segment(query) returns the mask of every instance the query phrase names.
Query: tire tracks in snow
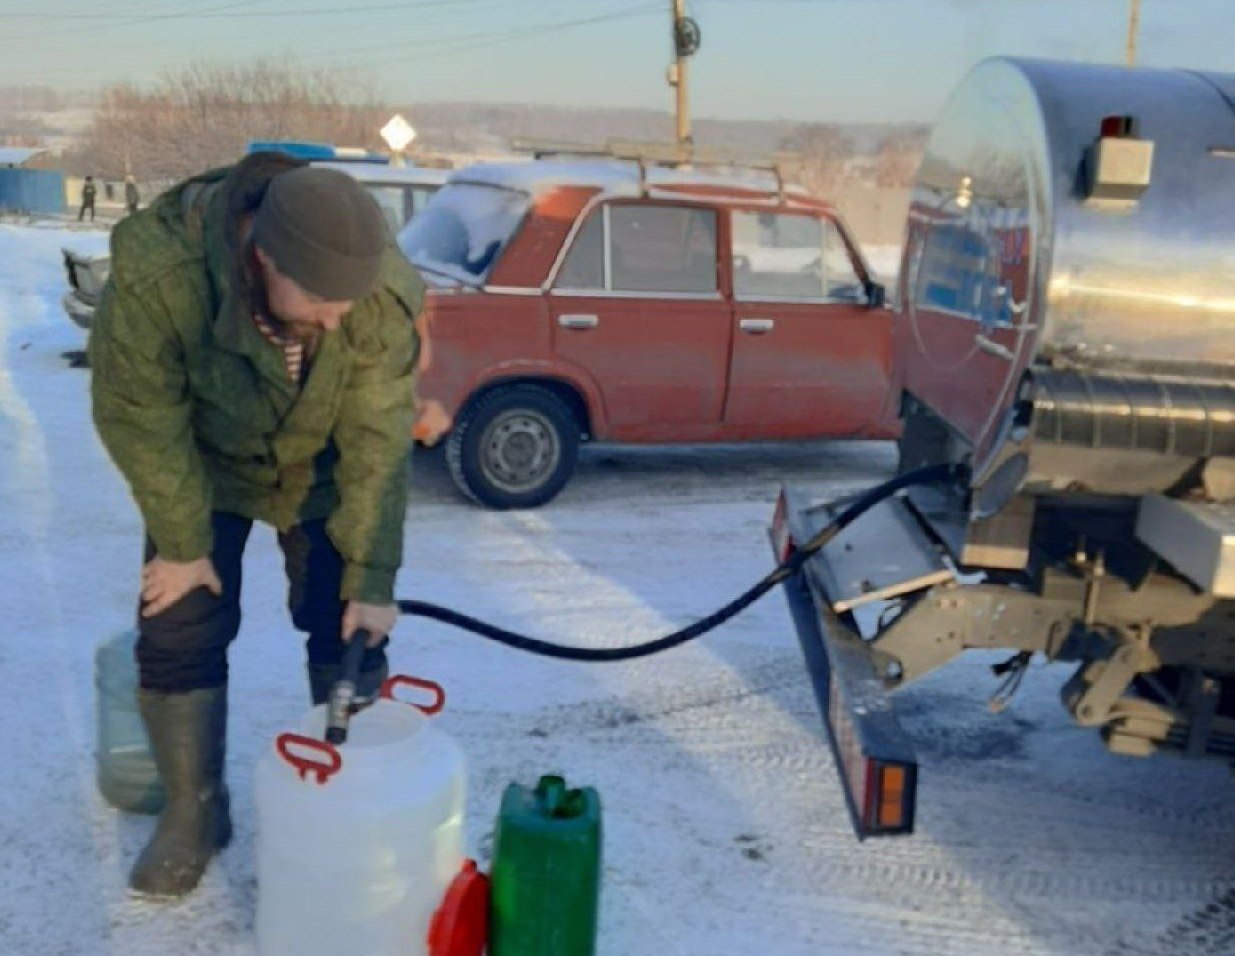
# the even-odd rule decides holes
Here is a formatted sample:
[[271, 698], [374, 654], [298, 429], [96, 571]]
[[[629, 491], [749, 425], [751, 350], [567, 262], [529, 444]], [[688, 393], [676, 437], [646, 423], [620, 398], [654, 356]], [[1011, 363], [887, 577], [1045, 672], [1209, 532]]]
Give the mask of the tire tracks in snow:
[[1235, 952], [1235, 885], [1197, 910], [1179, 920], [1157, 939], [1155, 948], [1147, 950], [1123, 947], [1117, 952], [1111, 951], [1108, 956], [1192, 956], [1229, 956]]
[[[30, 613], [37, 610], [39, 624], [49, 632], [42, 637], [55, 646], [55, 658], [47, 660], [47, 681], [57, 686], [60, 721], [74, 759], [77, 799], [83, 809], [96, 806], [92, 768], [92, 744], [83, 728], [89, 727], [89, 704], [79, 698], [72, 662], [78, 650], [70, 643], [63, 599], [64, 582], [59, 580], [49, 545], [56, 530], [56, 506], [50, 453], [43, 426], [24, 393], [15, 366], [16, 355], [39, 355], [25, 343], [14, 352], [15, 339], [49, 325], [48, 299], [38, 293], [38, 284], [50, 284], [48, 273], [60, 274], [54, 251], [47, 261], [36, 257], [37, 266], [19, 275], [16, 270], [32, 261], [24, 257], [3, 264], [0, 274], [0, 436], [0, 443], [7, 451], [0, 474], [8, 508], [6, 512], [9, 531], [16, 530], [24, 569], [38, 593], [24, 595]], [[85, 814], [84, 824], [99, 856], [115, 859], [118, 846], [114, 830], [106, 826], [97, 814]], [[113, 893], [102, 870], [86, 870], [101, 883], [89, 903], [97, 904]], [[42, 248], [43, 236], [30, 235], [31, 252]]]
[[[770, 843], [772, 857], [789, 857], [800, 879], [825, 895], [883, 900], [888, 906], [909, 899], [953, 899], [976, 918], [991, 899], [1015, 900], [1018, 906], [1046, 910], [1080, 900], [1103, 906], [1183, 904], [1217, 896], [1229, 885], [1228, 876], [1214, 872], [1212, 848], [1204, 836], [1214, 817], [1198, 814], [1175, 818], [1164, 830], [1165, 813], [1127, 797], [1103, 824], [1092, 799], [1075, 797], [1036, 782], [1032, 762], [1020, 756], [989, 761], [948, 759], [940, 766], [924, 766], [924, 784], [935, 807], [978, 805], [1003, 808], [1005, 816], [996, 821], [971, 820], [975, 845], [960, 857], [943, 853], [930, 836], [931, 820], [920, 820], [920, 837], [860, 845], [853, 836], [834, 781], [834, 761], [823, 737], [802, 727], [788, 739], [761, 740], [755, 730], [766, 693], [805, 683], [800, 661], [775, 657], [743, 670], [746, 684], [737, 679], [627, 695], [527, 714], [511, 732], [550, 739], [567, 732], [607, 751], [614, 760], [655, 759], [651, 753], [624, 759], [618, 752], [663, 749], [666, 734], [716, 775], [758, 791], [769, 780], [830, 792], [811, 813], [799, 810], [792, 827], [756, 836], [759, 844]], [[916, 952], [957, 952], [921, 923], [916, 930], [933, 941]], [[984, 780], [973, 771], [989, 771], [991, 763], [1016, 770]], [[1197, 849], [1161, 858], [1163, 841]], [[1094, 827], [1087, 845], [1072, 852], [1067, 844]], [[1052, 849], [1035, 853], [1037, 838]]]

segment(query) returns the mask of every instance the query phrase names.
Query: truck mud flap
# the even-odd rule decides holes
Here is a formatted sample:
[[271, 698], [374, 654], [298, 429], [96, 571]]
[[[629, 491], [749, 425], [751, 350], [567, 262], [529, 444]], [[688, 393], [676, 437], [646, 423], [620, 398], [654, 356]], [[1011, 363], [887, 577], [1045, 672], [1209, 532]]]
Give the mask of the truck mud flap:
[[[917, 764], [912, 743], [898, 721], [892, 700], [878, 676], [863, 640], [813, 591], [808, 578], [820, 556], [816, 555], [783, 585], [837, 767], [857, 837], [912, 833], [916, 806]], [[772, 531], [772, 544], [778, 560], [782, 560], [793, 541], [806, 541], [818, 528], [797, 527], [808, 513], [789, 491], [783, 493]]]

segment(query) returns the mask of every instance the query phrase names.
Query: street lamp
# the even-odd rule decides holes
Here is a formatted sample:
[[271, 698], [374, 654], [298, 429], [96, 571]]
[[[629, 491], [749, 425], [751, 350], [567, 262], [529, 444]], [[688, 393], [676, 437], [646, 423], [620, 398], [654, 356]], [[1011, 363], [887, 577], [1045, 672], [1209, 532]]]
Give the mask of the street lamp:
[[416, 131], [401, 114], [396, 114], [380, 129], [380, 134], [384, 141], [392, 151], [392, 165], [399, 166], [404, 165], [404, 152], [416, 137]]

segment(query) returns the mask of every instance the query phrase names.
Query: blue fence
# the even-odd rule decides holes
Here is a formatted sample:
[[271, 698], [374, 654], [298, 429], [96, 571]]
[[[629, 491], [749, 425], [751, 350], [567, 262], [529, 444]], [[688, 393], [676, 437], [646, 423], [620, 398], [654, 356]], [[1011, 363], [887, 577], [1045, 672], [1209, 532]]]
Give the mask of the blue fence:
[[0, 211], [36, 214], [60, 214], [65, 212], [65, 193], [63, 173], [57, 171], [10, 168], [0, 169]]

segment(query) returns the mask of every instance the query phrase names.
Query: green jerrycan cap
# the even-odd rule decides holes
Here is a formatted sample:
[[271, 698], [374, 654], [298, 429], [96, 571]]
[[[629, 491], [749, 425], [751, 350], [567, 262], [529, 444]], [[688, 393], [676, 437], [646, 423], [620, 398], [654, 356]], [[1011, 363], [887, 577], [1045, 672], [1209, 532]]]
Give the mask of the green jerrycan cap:
[[432, 918], [428, 934], [429, 956], [481, 956], [488, 940], [489, 879], [478, 871], [476, 861], [468, 859], [447, 890], [441, 905]]

